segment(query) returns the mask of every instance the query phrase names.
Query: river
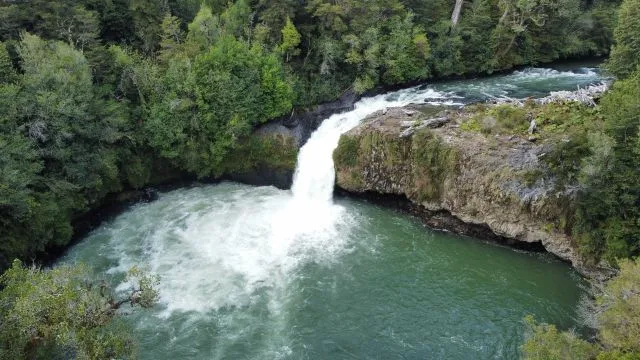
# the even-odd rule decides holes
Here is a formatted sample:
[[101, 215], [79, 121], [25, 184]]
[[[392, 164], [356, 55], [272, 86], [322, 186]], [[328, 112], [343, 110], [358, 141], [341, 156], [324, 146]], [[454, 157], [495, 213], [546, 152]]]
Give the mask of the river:
[[557, 323], [563, 330], [577, 325], [576, 307], [582, 292], [582, 280], [570, 267], [547, 254], [523, 252], [448, 233], [430, 230], [411, 217], [357, 200], [332, 198], [335, 177], [331, 155], [341, 134], [358, 125], [365, 116], [383, 108], [414, 103], [445, 104], [455, 106], [499, 96], [521, 97], [546, 95], [550, 91], [573, 89], [603, 80], [595, 68], [578, 67], [559, 70], [534, 68], [478, 80], [465, 80], [425, 85], [360, 100], [353, 111], [328, 117], [300, 151], [293, 187], [286, 191], [270, 187], [253, 187], [239, 184], [197, 185], [161, 194], [157, 201], [138, 204], [96, 229], [62, 258], [61, 262], [83, 262], [122, 291], [125, 271], [136, 264], [160, 276], [160, 305], [148, 311], [139, 310], [123, 318], [134, 330], [141, 359], [516, 359], [523, 336], [522, 317], [531, 313], [539, 320]]

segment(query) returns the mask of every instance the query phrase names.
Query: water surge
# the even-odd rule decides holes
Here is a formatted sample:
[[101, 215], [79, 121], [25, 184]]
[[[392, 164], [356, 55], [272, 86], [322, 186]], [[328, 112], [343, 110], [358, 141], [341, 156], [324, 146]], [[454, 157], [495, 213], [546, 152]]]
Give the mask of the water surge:
[[456, 359], [513, 358], [521, 336], [521, 318], [527, 313], [568, 326], [574, 324], [573, 309], [580, 293], [577, 276], [570, 268], [544, 255], [521, 253], [455, 236], [428, 231], [414, 220], [377, 207], [350, 200], [335, 201], [332, 197], [335, 177], [332, 155], [341, 134], [358, 125], [368, 115], [382, 109], [416, 103], [441, 104], [456, 106], [496, 96], [520, 97], [583, 86], [601, 80], [595, 70], [581, 68], [571, 71], [532, 69], [481, 80], [425, 85], [360, 100], [352, 111], [327, 118], [301, 149], [291, 191], [284, 191], [269, 187], [252, 187], [230, 183], [211, 186], [196, 186], [166, 193], [153, 203], [140, 204], [95, 231], [85, 240], [73, 248], [63, 261], [85, 261], [99, 274], [105, 275], [122, 290], [124, 273], [136, 264], [160, 276], [160, 305], [151, 312], [138, 312], [126, 318], [135, 328], [141, 343], [141, 357], [151, 359], [239, 359], [441, 358]]

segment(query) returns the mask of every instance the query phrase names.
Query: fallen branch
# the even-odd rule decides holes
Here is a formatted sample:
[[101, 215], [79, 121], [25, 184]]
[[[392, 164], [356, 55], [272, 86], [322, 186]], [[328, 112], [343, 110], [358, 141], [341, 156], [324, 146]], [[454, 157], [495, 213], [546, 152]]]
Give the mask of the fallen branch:
[[608, 82], [596, 85], [591, 85], [584, 88], [579, 88], [574, 91], [563, 91], [551, 92], [548, 96], [535, 99], [520, 99], [505, 97], [493, 98], [487, 102], [498, 105], [508, 104], [520, 107], [524, 106], [527, 101], [532, 101], [537, 104], [544, 104], [568, 102], [578, 102], [588, 106], [595, 106], [598, 98], [610, 88]]

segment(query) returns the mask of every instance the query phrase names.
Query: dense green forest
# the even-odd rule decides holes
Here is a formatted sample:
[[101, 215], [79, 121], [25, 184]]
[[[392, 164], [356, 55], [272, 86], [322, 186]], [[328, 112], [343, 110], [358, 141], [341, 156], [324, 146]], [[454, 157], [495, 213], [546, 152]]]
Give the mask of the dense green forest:
[[[108, 194], [139, 188], [184, 174], [202, 178], [216, 178], [235, 170], [241, 157], [234, 156], [256, 125], [314, 104], [334, 100], [349, 91], [362, 93], [380, 86], [394, 86], [442, 76], [489, 73], [519, 65], [543, 63], [565, 58], [612, 53], [606, 67], [619, 79], [595, 110], [561, 108], [562, 121], [580, 125], [563, 127], [571, 137], [554, 155], [565, 162], [549, 164], [556, 174], [577, 181], [581, 187], [577, 212], [571, 228], [577, 245], [593, 262], [637, 256], [640, 252], [640, 44], [640, 0], [624, 0], [618, 13], [618, 0], [479, 0], [457, 1], [431, 0], [272, 0], [202, 1], [190, 0], [25, 0], [0, 2], [0, 269], [7, 269], [12, 258], [31, 259], [53, 247], [66, 245], [72, 237], [74, 219], [101, 204]], [[92, 286], [78, 269], [64, 268], [49, 273], [16, 264], [0, 278], [2, 323], [0, 357], [13, 358], [46, 356], [59, 345], [73, 343], [77, 352], [89, 358], [128, 357], [128, 339], [114, 336], [103, 328], [111, 325], [117, 301], [101, 288]], [[638, 359], [638, 297], [638, 262], [620, 261], [622, 274], [598, 295], [602, 311], [596, 345], [529, 320], [532, 336], [522, 351], [531, 359]], [[150, 279], [142, 276], [137, 295], [127, 301], [149, 307], [157, 297]], [[69, 303], [99, 312], [79, 312], [70, 320]], [[63, 293], [63, 297], [53, 299], [50, 293]], [[20, 332], [25, 327], [37, 335]]]
[[607, 54], [612, 43], [617, 2], [604, 0], [476, 0], [467, 2], [407, 0], [272, 1], [172, 0], [31, 0], [0, 3], [0, 168], [0, 265], [6, 268], [13, 257], [25, 259], [71, 241], [73, 220], [88, 210], [99, 206], [107, 194], [138, 188], [181, 174], [213, 179], [242, 166], [231, 154], [256, 125], [310, 105], [333, 100], [348, 91], [361, 93], [377, 86], [411, 83], [433, 77], [490, 72], [524, 64], [532, 64], [575, 56]]

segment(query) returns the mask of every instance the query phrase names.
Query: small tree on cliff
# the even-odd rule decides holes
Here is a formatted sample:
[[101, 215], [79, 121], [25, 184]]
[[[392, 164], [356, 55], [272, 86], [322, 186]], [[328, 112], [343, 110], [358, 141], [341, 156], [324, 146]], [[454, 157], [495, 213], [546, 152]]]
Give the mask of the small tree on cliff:
[[290, 57], [297, 55], [301, 52], [298, 48], [301, 41], [301, 35], [298, 31], [295, 26], [292, 22], [290, 18], [287, 18], [286, 24], [281, 31], [282, 33], [282, 42], [279, 48], [285, 55], [285, 62], [289, 62]]
[[158, 294], [154, 287], [158, 280], [146, 275], [134, 268], [129, 272], [129, 279], [134, 286], [128, 295], [117, 300], [105, 283], [95, 283], [89, 280], [87, 269], [82, 266], [61, 266], [46, 271], [35, 267], [24, 267], [17, 259], [11, 268], [0, 276], [0, 285], [3, 289], [0, 294], [0, 359], [40, 359], [63, 358], [96, 359], [124, 359], [133, 357], [134, 351], [129, 333], [115, 320], [118, 316], [120, 308], [125, 305], [148, 308], [154, 305], [157, 300]]
[[623, 260], [619, 262], [620, 270], [619, 274], [600, 289], [596, 287], [597, 295], [594, 303], [590, 310], [594, 315], [595, 324], [598, 332], [597, 337], [598, 343], [594, 344], [586, 342], [570, 332], [559, 332], [554, 325], [536, 323], [531, 316], [525, 317], [528, 333], [527, 340], [521, 348], [523, 353], [523, 358], [527, 360], [569, 359], [626, 360], [636, 360], [640, 358], [640, 296], [640, 257], [635, 260]]

